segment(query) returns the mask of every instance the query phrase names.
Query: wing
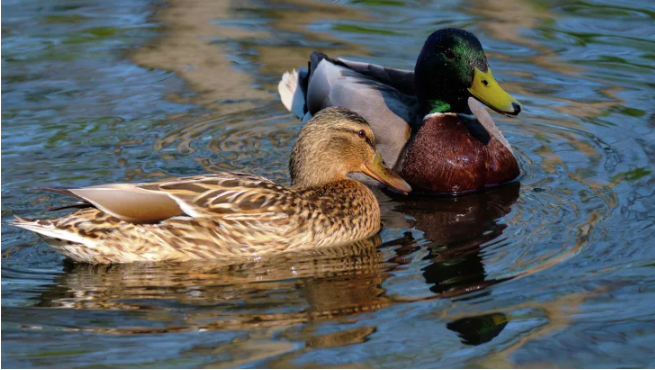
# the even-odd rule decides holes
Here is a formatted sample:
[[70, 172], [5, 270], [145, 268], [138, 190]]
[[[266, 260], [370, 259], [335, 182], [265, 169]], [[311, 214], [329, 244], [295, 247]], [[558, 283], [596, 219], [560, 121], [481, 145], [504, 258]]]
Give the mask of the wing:
[[350, 69], [375, 80], [384, 84], [392, 87], [404, 94], [412, 96], [416, 95], [414, 83], [414, 71], [408, 70], [390, 68], [378, 65], [347, 60], [343, 58], [338, 58], [336, 62]]
[[345, 59], [332, 59], [323, 53], [313, 52], [310, 57], [309, 68], [285, 73], [277, 87], [283, 103], [287, 109], [305, 122], [321, 109], [331, 106], [340, 106], [355, 111], [364, 117], [371, 125], [375, 134], [378, 147], [386, 163], [394, 166], [411, 134], [411, 127], [417, 127], [421, 122], [423, 117], [418, 115], [419, 107], [415, 94], [413, 71], [389, 68], [377, 65], [350, 61]]
[[290, 217], [297, 207], [309, 207], [309, 203], [291, 189], [278, 185], [267, 179], [262, 177], [238, 173], [220, 173], [216, 174], [177, 179], [172, 181], [141, 185], [140, 188], [158, 194], [164, 194], [174, 201], [184, 213], [192, 217], [208, 217], [239, 221], [258, 220], [256, 221], [283, 219]]
[[43, 188], [43, 190], [53, 191], [80, 199], [94, 207], [108, 214], [124, 221], [135, 223], [152, 223], [184, 214], [182, 210], [173, 199], [163, 193], [151, 192], [138, 187], [143, 184], [109, 184], [103, 185], [73, 189]]
[[307, 92], [307, 105], [309, 112], [313, 114], [326, 107], [333, 106], [339, 106], [355, 111], [364, 117], [371, 125], [376, 136], [377, 146], [386, 162], [393, 166], [411, 134], [410, 125], [420, 119], [417, 115], [418, 103], [415, 97], [405, 94], [391, 86], [344, 66], [335, 64], [327, 59], [322, 59], [310, 76]]
[[79, 198], [91, 204], [104, 212], [124, 221], [135, 223], [154, 223], [185, 214], [192, 217], [220, 217], [238, 220], [242, 219], [285, 218], [289, 216], [290, 209], [297, 205], [310, 206], [307, 202], [290, 189], [280, 186], [265, 178], [246, 174], [232, 173], [218, 173], [216, 174], [179, 178], [154, 183], [114, 184], [75, 189], [52, 189], [59, 192]]

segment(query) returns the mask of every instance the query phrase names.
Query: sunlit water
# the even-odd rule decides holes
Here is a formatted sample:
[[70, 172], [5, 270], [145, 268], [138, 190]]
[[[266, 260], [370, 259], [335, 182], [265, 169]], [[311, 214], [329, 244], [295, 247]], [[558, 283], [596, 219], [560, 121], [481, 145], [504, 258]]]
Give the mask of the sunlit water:
[[[444, 2], [356, 1], [339, 3], [182, 0], [160, 3], [136, 0], [114, 1], [3, 1], [2, 37], [2, 365], [28, 367], [313, 367], [317, 366], [414, 367], [650, 367], [655, 366], [655, 182], [653, 159], [655, 155], [655, 6], [648, 0], [618, 6], [610, 1], [454, 1]], [[227, 264], [211, 263], [92, 266], [68, 262], [29, 233], [6, 225], [15, 214], [48, 218], [43, 210], [67, 200], [31, 189], [36, 186], [82, 186], [112, 182], [139, 181], [225, 170], [244, 170], [287, 182], [288, 151], [300, 125], [277, 100], [276, 85], [282, 72], [304, 65], [311, 50], [402, 68], [411, 68], [427, 34], [446, 26], [465, 27], [480, 36], [496, 77], [526, 108], [517, 120], [493, 115], [519, 157], [523, 175], [520, 182], [491, 192], [454, 199], [392, 199], [380, 192], [385, 227], [378, 238], [357, 246]]]

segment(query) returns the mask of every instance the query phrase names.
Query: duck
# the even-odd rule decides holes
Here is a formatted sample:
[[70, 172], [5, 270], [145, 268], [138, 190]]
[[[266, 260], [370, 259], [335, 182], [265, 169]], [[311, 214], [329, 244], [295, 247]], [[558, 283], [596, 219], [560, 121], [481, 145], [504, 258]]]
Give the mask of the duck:
[[111, 184], [71, 189], [53, 188], [47, 189], [77, 198], [83, 202], [69, 205], [78, 209], [57, 219], [33, 219], [17, 216], [12, 225], [34, 232], [58, 252], [75, 261], [94, 264], [171, 261], [213, 260], [256, 257], [281, 252], [311, 251], [322, 247], [342, 245], [372, 237], [378, 233], [381, 227], [380, 208], [376, 197], [367, 186], [347, 176], [352, 173], [363, 173], [406, 195], [412, 188], [384, 163], [380, 153], [375, 149], [376, 141], [371, 126], [358, 114], [340, 107], [329, 107], [316, 114], [300, 131], [291, 151], [289, 166], [291, 181], [290, 187], [279, 185], [264, 177], [249, 174], [225, 172], [164, 180], [159, 182]]
[[493, 76], [481, 43], [475, 35], [463, 29], [447, 28], [433, 32], [425, 42], [412, 71], [330, 57], [321, 52], [312, 52], [308, 67], [284, 73], [278, 87], [282, 103], [292, 113], [305, 122], [321, 109], [331, 106], [341, 106], [358, 113], [369, 122], [377, 138], [377, 147], [383, 158], [413, 189], [412, 194], [458, 195], [483, 190], [513, 181], [520, 176], [519, 165], [510, 145], [496, 125], [484, 106], [510, 117], [516, 117], [522, 110], [521, 104], [501, 88]]

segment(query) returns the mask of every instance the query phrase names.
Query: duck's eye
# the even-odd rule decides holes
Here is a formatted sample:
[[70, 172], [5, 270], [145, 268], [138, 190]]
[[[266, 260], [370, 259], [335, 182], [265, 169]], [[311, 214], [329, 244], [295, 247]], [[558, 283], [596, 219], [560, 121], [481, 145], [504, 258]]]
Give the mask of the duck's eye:
[[446, 57], [446, 58], [450, 59], [454, 59], [455, 57], [455, 55], [452, 49], [447, 49], [444, 53]]
[[488, 86], [488, 84], [489, 84], [487, 80], [482, 80], [482, 82], [484, 86]]
[[360, 138], [364, 138], [366, 135], [364, 130], [360, 130], [358, 133], [358, 134]]

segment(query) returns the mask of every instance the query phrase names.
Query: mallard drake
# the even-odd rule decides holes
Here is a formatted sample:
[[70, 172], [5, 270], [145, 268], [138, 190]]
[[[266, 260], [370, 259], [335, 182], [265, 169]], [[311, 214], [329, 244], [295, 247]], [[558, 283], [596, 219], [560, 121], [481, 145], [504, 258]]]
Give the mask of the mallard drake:
[[281, 99], [287, 109], [305, 121], [322, 108], [333, 106], [342, 106], [360, 114], [370, 123], [377, 138], [377, 147], [386, 162], [414, 188], [414, 193], [462, 193], [479, 190], [511, 181], [519, 176], [519, 167], [509, 144], [479, 101], [498, 112], [510, 116], [519, 115], [522, 105], [501, 88], [494, 78], [479, 40], [471, 33], [464, 30], [449, 28], [434, 32], [427, 39], [418, 57], [414, 71], [394, 69], [376, 65], [349, 61], [341, 58], [333, 59], [318, 51], [311, 54], [309, 68], [285, 73], [278, 86]]
[[385, 165], [375, 147], [375, 139], [371, 126], [359, 115], [342, 108], [332, 107], [319, 112], [301, 130], [292, 150], [290, 161], [291, 187], [284, 187], [262, 177], [239, 173], [220, 173], [149, 183], [103, 185], [76, 189], [54, 189], [60, 192], [83, 200], [82, 209], [57, 219], [36, 220], [19, 217], [11, 224], [35, 232], [57, 251], [77, 261], [92, 263], [120, 263], [146, 261], [188, 261], [264, 255], [273, 252], [289, 252], [348, 243], [375, 235], [380, 230], [380, 208], [374, 195], [364, 184], [345, 176], [350, 173], [362, 172], [402, 193], [410, 192], [411, 188]]

